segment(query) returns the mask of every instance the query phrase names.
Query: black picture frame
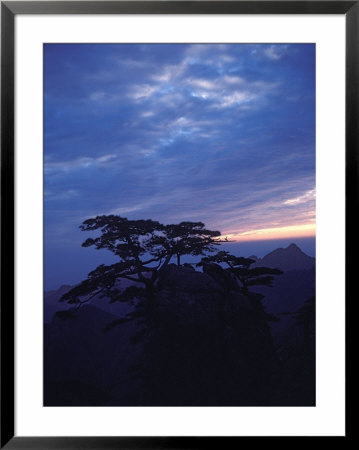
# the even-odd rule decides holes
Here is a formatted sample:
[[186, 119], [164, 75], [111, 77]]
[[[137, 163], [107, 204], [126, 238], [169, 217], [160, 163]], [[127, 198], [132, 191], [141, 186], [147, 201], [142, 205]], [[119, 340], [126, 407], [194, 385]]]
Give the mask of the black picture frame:
[[[1, 190], [2, 194], [1, 213], [2, 218], [1, 235], [1, 415], [1, 448], [12, 449], [72, 449], [189, 448], [206, 448], [210, 445], [225, 447], [239, 446], [245, 437], [65, 437], [27, 437], [14, 435], [15, 412], [14, 405], [14, 261], [14, 92], [14, 19], [17, 14], [325, 14], [336, 14], [345, 15], [346, 23], [346, 268], [346, 298], [354, 289], [355, 277], [349, 275], [350, 263], [354, 261], [354, 252], [358, 242], [354, 214], [358, 204], [359, 104], [359, 1], [267, 1], [88, 1], [1, 1]], [[345, 438], [349, 437], [348, 422]], [[346, 308], [348, 318], [348, 304]]]

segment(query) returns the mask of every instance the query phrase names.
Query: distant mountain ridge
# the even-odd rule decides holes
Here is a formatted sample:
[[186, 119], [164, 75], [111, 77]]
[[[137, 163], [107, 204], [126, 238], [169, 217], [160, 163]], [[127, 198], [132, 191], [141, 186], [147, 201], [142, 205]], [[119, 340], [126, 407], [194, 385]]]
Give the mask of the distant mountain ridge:
[[312, 269], [315, 265], [315, 258], [307, 255], [295, 244], [293, 243], [285, 248], [279, 248], [273, 251], [266, 255], [262, 258], [257, 260], [251, 267], [264, 267], [277, 268], [283, 271], [302, 270], [307, 270]]

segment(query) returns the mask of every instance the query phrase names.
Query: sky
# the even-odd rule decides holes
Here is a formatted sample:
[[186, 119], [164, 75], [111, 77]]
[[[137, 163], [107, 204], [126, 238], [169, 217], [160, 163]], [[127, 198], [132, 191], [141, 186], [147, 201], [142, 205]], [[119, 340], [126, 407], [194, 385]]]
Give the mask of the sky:
[[315, 236], [315, 45], [306, 44], [44, 44], [44, 226], [45, 288], [54, 288], [62, 283], [78, 281], [98, 263], [109, 257], [92, 249], [83, 249], [80, 244], [90, 235], [79, 230], [79, 225], [88, 218], [104, 214], [117, 214], [130, 219], [154, 219], [166, 224], [184, 221], [203, 221], [209, 229], [218, 230], [229, 239], [243, 243], [310, 238]]

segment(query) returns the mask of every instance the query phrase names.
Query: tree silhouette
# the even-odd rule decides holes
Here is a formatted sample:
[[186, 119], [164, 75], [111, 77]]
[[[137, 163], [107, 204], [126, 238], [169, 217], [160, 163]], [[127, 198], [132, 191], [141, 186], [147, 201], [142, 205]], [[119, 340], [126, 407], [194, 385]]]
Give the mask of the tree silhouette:
[[220, 239], [220, 232], [206, 229], [204, 224], [201, 222], [186, 222], [188, 221], [177, 224], [172, 224], [165, 227], [166, 237], [170, 250], [177, 257], [177, 264], [179, 267], [181, 256], [186, 254], [196, 256], [203, 255], [207, 252], [214, 251], [215, 246], [227, 241], [226, 239]]
[[[226, 290], [226, 296], [231, 290], [235, 289], [235, 284], [234, 280], [240, 281], [240, 288], [245, 296], [250, 300], [253, 310], [253, 318], [264, 334], [270, 336], [268, 322], [277, 322], [279, 319], [274, 315], [266, 312], [262, 300], [265, 297], [259, 293], [249, 291], [248, 286], [262, 285], [271, 286], [275, 275], [279, 275], [283, 273], [281, 270], [264, 267], [249, 268], [256, 261], [250, 258], [238, 257], [233, 255], [226, 251], [220, 251], [217, 254], [205, 257], [196, 266], [203, 266], [203, 271], [215, 278]], [[231, 321], [230, 317], [227, 319], [223, 318], [224, 321]], [[220, 265], [226, 265], [225, 269]], [[224, 322], [221, 328], [225, 328]]]
[[[64, 295], [62, 299], [79, 306], [85, 302], [88, 302], [97, 295], [107, 296], [113, 301], [126, 299], [129, 293], [120, 293], [116, 286], [117, 279], [123, 278], [143, 284], [149, 299], [151, 295], [151, 291], [158, 271], [169, 262], [170, 256], [165, 257], [164, 249], [159, 246], [156, 235], [162, 232], [164, 226], [157, 222], [150, 220], [130, 220], [117, 216], [112, 215], [108, 216], [100, 216], [84, 221], [80, 228], [84, 231], [101, 231], [100, 237], [88, 238], [81, 246], [86, 247], [93, 246], [97, 249], [107, 249], [119, 257], [121, 261], [111, 265], [101, 265], [88, 274], [88, 278]], [[150, 267], [151, 262], [157, 264], [156, 268]], [[84, 301], [80, 299], [86, 297]]]
[[[215, 403], [230, 402], [232, 390], [238, 390], [236, 397], [239, 402], [244, 401], [247, 388], [237, 384], [249, 383], [249, 391], [259, 398], [269, 385], [264, 379], [270, 378], [276, 364], [276, 356], [268, 324], [272, 318], [264, 310], [260, 294], [249, 292], [249, 287], [256, 285], [270, 285], [275, 275], [281, 274], [280, 270], [261, 267], [250, 269], [253, 259], [234, 256], [224, 251], [203, 258], [196, 266], [202, 266], [205, 275], [194, 274], [181, 265], [181, 256], [186, 255], [205, 255], [222, 242], [220, 231], [208, 230], [202, 222], [183, 222], [176, 224], [164, 225], [154, 220], [131, 220], [115, 215], [104, 215], [85, 220], [79, 229], [90, 232], [94, 235], [85, 240], [81, 246], [106, 249], [118, 257], [119, 261], [109, 265], [101, 264], [88, 274], [87, 278], [64, 295], [61, 299], [73, 306], [70, 310], [61, 313], [64, 318], [96, 297], [106, 297], [111, 302], [126, 302], [133, 306], [125, 316], [117, 318], [105, 326], [104, 331], [108, 331], [118, 325], [131, 321], [136, 321], [129, 337], [133, 344], [140, 343], [138, 363], [128, 368], [128, 373], [142, 384], [139, 390], [141, 405], [167, 404], [171, 389], [176, 389], [172, 398], [181, 405], [183, 395], [190, 404], [194, 398], [204, 398], [199, 402], [207, 401], [206, 393], [202, 391], [203, 373], [206, 372], [208, 386], [216, 386], [218, 393]], [[178, 276], [181, 281], [178, 288], [173, 289], [169, 283], [171, 275]], [[216, 281], [212, 292], [208, 292], [206, 279], [208, 275]], [[196, 324], [186, 318], [194, 312], [198, 318]], [[168, 266], [174, 256], [177, 260], [177, 265]], [[125, 289], [121, 280], [132, 281]], [[197, 304], [193, 306], [193, 298], [199, 299]]]
[[[99, 216], [86, 220], [80, 227], [81, 231], [97, 232], [97, 236], [86, 239], [81, 246], [108, 250], [118, 257], [120, 261], [110, 265], [102, 264], [88, 274], [87, 278], [60, 298], [74, 306], [64, 314], [64, 318], [70, 316], [72, 312], [96, 297], [106, 297], [112, 302], [128, 302], [134, 307], [123, 317], [117, 318], [105, 326], [104, 331], [108, 331], [118, 325], [131, 321], [136, 321], [135, 333], [129, 338], [133, 344], [141, 343], [142, 355], [141, 361], [133, 371], [132, 376], [141, 380], [142, 404], [149, 404], [154, 384], [158, 383], [157, 369], [166, 362], [157, 357], [167, 343], [158, 340], [164, 325], [163, 318], [156, 309], [156, 296], [159, 290], [158, 279], [174, 255], [180, 264], [180, 257], [185, 254], [199, 255], [212, 250], [213, 246], [220, 242], [220, 232], [207, 230], [202, 222], [183, 222], [178, 225], [164, 225], [156, 221], [148, 220], [131, 220], [113, 215]], [[131, 280], [131, 285], [124, 289], [118, 281], [123, 280]]]
[[287, 313], [287, 315], [291, 315], [294, 319], [296, 326], [303, 328], [304, 338], [304, 348], [309, 349], [311, 348], [314, 342], [315, 328], [316, 307], [315, 306], [315, 295], [305, 301], [302, 307], [301, 307], [296, 311], [291, 313]]
[[[83, 242], [82, 246], [108, 250], [119, 257], [120, 261], [111, 265], [100, 264], [96, 269], [89, 273], [87, 278], [64, 295], [61, 300], [73, 304], [75, 309], [97, 297], [107, 297], [112, 302], [132, 302], [136, 307], [124, 317], [112, 322], [106, 329], [130, 320], [136, 319], [145, 325], [147, 330], [153, 327], [154, 319], [153, 313], [156, 287], [156, 283], [161, 273], [175, 255], [179, 264], [181, 255], [187, 254], [198, 255], [213, 250], [214, 245], [220, 244], [220, 232], [206, 229], [204, 224], [200, 222], [182, 222], [178, 224], [164, 225], [152, 220], [132, 220], [114, 215], [104, 215], [84, 221], [80, 227], [82, 231], [100, 231], [100, 235], [94, 238], [89, 238]], [[122, 278], [137, 283], [122, 290], [117, 284]]]
[[225, 264], [227, 266], [227, 270], [231, 272], [240, 281], [243, 292], [248, 292], [248, 286], [262, 285], [271, 286], [275, 275], [279, 275], [283, 273], [282, 270], [265, 267], [261, 267], [249, 268], [256, 261], [250, 258], [237, 257], [226, 251], [221, 251], [214, 255], [202, 258], [201, 262], [196, 265], [199, 266], [203, 266], [209, 263]]

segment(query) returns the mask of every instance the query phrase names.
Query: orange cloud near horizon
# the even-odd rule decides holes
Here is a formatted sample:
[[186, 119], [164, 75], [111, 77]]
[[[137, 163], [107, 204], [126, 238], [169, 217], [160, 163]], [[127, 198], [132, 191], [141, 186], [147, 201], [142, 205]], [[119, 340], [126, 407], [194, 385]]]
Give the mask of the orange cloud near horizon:
[[251, 241], [264, 240], [279, 239], [294, 238], [315, 237], [316, 233], [316, 225], [312, 223], [308, 224], [296, 225], [281, 227], [269, 228], [252, 230], [244, 232], [238, 233], [233, 232], [231, 233], [224, 233], [222, 236], [232, 241]]

